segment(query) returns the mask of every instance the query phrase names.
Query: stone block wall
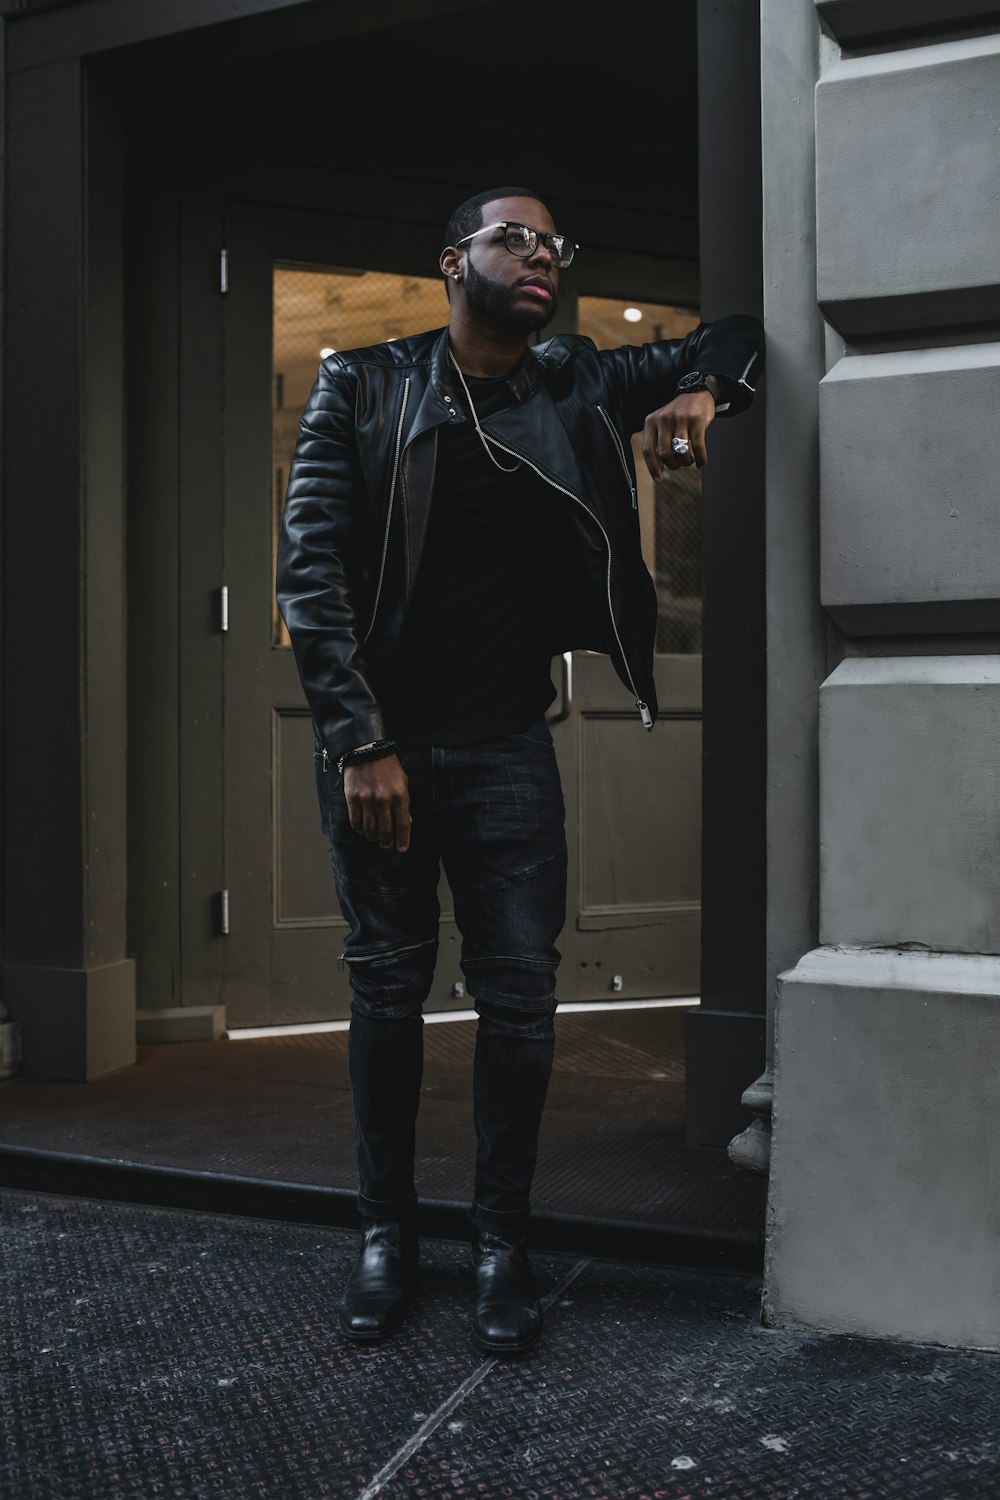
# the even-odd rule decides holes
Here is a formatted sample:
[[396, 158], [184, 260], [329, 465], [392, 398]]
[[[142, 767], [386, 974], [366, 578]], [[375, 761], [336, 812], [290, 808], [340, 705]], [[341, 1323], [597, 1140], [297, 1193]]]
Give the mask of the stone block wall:
[[[775, 1011], [773, 1136], [764, 1312], [769, 1322], [1000, 1349], [1000, 1170], [991, 1143], [1000, 1103], [1000, 421], [1000, 29], [974, 0], [818, 0], [815, 64], [815, 286], [801, 316], [823, 315], [827, 366], [818, 390], [818, 594], [829, 621], [827, 676], [818, 693], [818, 944], [779, 976]], [[799, 0], [764, 0], [764, 12], [802, 21]], [[787, 642], [772, 636], [768, 646], [777, 673]], [[765, 52], [763, 89], [780, 59]]]

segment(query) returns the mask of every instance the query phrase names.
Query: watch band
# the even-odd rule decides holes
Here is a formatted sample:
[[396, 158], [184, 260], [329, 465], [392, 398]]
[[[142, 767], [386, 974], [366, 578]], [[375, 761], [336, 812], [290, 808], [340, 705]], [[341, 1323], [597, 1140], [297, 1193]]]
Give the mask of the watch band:
[[719, 377], [710, 372], [704, 374], [699, 371], [692, 371], [680, 378], [676, 390], [676, 395], [690, 394], [700, 390], [705, 390], [712, 394], [715, 405], [716, 412], [728, 410], [731, 405], [730, 401], [720, 401], [721, 389], [716, 389]]
[[706, 376], [706, 380], [713, 380], [717, 389], [709, 386], [710, 391], [716, 404], [716, 413], [728, 410], [732, 404], [730, 400], [721, 401], [722, 389], [719, 381], [719, 377], [713, 374]]

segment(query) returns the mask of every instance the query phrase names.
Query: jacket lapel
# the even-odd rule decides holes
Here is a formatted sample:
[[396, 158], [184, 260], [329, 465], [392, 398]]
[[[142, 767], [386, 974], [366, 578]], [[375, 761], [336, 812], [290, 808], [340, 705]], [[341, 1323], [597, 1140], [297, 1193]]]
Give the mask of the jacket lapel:
[[[408, 446], [431, 429], [462, 419], [462, 413], [454, 391], [450, 368], [447, 358], [448, 332], [446, 327], [438, 333], [432, 346], [428, 378], [424, 382], [423, 387], [413, 408], [412, 420], [404, 437], [404, 447]], [[458, 417], [450, 417], [453, 409], [458, 410]]]
[[490, 417], [482, 430], [515, 449], [539, 469], [548, 478], [581, 499], [586, 499], [583, 477], [568, 433], [563, 423], [559, 409], [543, 380], [538, 380], [530, 397]]

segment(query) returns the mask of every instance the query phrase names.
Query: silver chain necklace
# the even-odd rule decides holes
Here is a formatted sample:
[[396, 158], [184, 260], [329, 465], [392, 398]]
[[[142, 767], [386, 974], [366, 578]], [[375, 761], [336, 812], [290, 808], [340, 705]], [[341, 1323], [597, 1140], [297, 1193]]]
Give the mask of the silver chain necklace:
[[469, 405], [475, 429], [486, 452], [491, 461], [501, 472], [508, 473], [516, 472], [522, 465], [521, 460], [516, 460], [513, 467], [508, 467], [499, 462], [491, 450], [486, 435], [483, 433], [469, 389], [461, 369], [449, 347], [448, 354], [449, 360], [458, 375]]

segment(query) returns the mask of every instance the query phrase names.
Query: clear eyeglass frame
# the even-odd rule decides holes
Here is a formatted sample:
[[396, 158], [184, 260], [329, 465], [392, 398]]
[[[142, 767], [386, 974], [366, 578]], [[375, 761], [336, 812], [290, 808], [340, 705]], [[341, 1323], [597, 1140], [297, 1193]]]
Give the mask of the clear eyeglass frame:
[[539, 241], [549, 250], [557, 266], [565, 270], [572, 262], [579, 246], [563, 235], [551, 232], [542, 232], [516, 221], [500, 221], [483, 227], [458, 241], [455, 248], [481, 235], [502, 228], [506, 250], [520, 258], [528, 258], [535, 252]]

